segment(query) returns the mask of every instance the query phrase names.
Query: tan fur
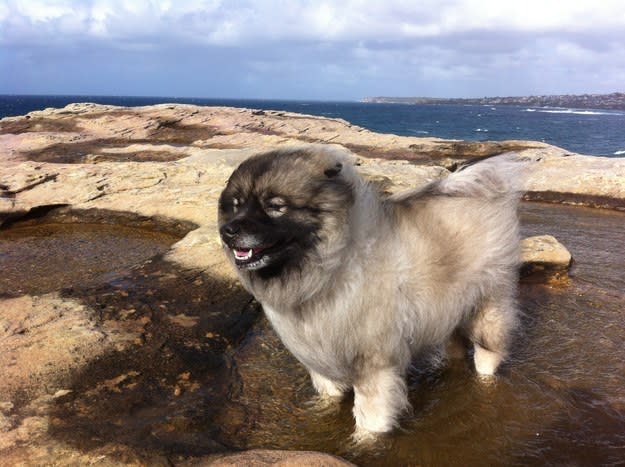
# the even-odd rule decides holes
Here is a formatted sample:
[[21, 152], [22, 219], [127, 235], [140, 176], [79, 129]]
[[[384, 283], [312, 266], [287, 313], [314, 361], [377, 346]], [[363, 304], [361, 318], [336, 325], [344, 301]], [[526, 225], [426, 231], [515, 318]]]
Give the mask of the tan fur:
[[[357, 173], [345, 153], [325, 146], [309, 146], [271, 154], [259, 156], [270, 159], [281, 153], [281, 163], [255, 179], [248, 174], [235, 172], [231, 184], [243, 179], [250, 190], [270, 190], [323, 210], [319, 242], [298, 268], [274, 279], [262, 281], [251, 271], [239, 271], [244, 285], [261, 302], [268, 318], [288, 349], [310, 370], [316, 389], [327, 396], [336, 396], [353, 387], [355, 394], [354, 412], [358, 433], [386, 432], [397, 426], [399, 416], [408, 409], [405, 373], [414, 355], [426, 349], [443, 345], [457, 329], [475, 344], [475, 366], [478, 371], [491, 375], [507, 354], [510, 336], [517, 324], [516, 293], [518, 254], [517, 187], [518, 169], [509, 157], [495, 158], [473, 165], [421, 190], [404, 193], [384, 201]], [[347, 182], [351, 189], [352, 201], [342, 207], [333, 203], [333, 192], [312, 192], [310, 188], [326, 169], [340, 163], [342, 167], [336, 181]]]

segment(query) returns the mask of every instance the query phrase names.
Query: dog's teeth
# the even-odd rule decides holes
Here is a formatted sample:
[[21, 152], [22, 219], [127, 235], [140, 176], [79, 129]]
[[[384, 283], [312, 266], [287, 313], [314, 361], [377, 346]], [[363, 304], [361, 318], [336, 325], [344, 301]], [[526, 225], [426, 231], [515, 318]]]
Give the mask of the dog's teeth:
[[246, 260], [251, 258], [253, 254], [253, 250], [252, 249], [246, 250], [236, 250], [235, 248], [234, 253], [236, 259], [242, 260]]

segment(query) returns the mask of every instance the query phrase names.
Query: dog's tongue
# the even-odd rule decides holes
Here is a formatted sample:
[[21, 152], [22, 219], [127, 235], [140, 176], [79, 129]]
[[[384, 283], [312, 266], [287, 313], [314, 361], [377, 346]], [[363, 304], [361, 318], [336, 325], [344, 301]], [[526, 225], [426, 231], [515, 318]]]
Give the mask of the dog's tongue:
[[251, 259], [254, 255], [256, 255], [263, 250], [262, 248], [242, 249], [235, 248], [233, 251], [236, 259], [241, 260], [247, 260]]

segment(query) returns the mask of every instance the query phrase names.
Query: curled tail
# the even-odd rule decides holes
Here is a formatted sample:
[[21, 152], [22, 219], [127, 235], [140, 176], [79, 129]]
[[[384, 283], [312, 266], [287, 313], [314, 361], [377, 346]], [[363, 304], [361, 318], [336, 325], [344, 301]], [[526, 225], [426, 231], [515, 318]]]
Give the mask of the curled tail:
[[436, 183], [436, 191], [441, 194], [452, 196], [464, 196], [489, 199], [507, 198], [518, 199], [521, 195], [525, 185], [527, 164], [522, 161], [513, 153], [504, 153], [504, 154], [486, 159], [463, 167]]

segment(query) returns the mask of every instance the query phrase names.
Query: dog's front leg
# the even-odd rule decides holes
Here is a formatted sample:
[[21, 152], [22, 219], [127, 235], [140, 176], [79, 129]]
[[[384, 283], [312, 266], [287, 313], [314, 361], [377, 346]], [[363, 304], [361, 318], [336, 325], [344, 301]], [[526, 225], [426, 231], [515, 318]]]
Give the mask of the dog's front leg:
[[373, 371], [356, 384], [354, 388], [355, 397], [354, 402], [354, 415], [356, 423], [356, 438], [366, 437], [373, 434], [389, 432], [398, 425], [398, 418], [406, 411], [411, 409], [407, 397], [407, 388], [402, 373], [396, 368], [390, 367]]

